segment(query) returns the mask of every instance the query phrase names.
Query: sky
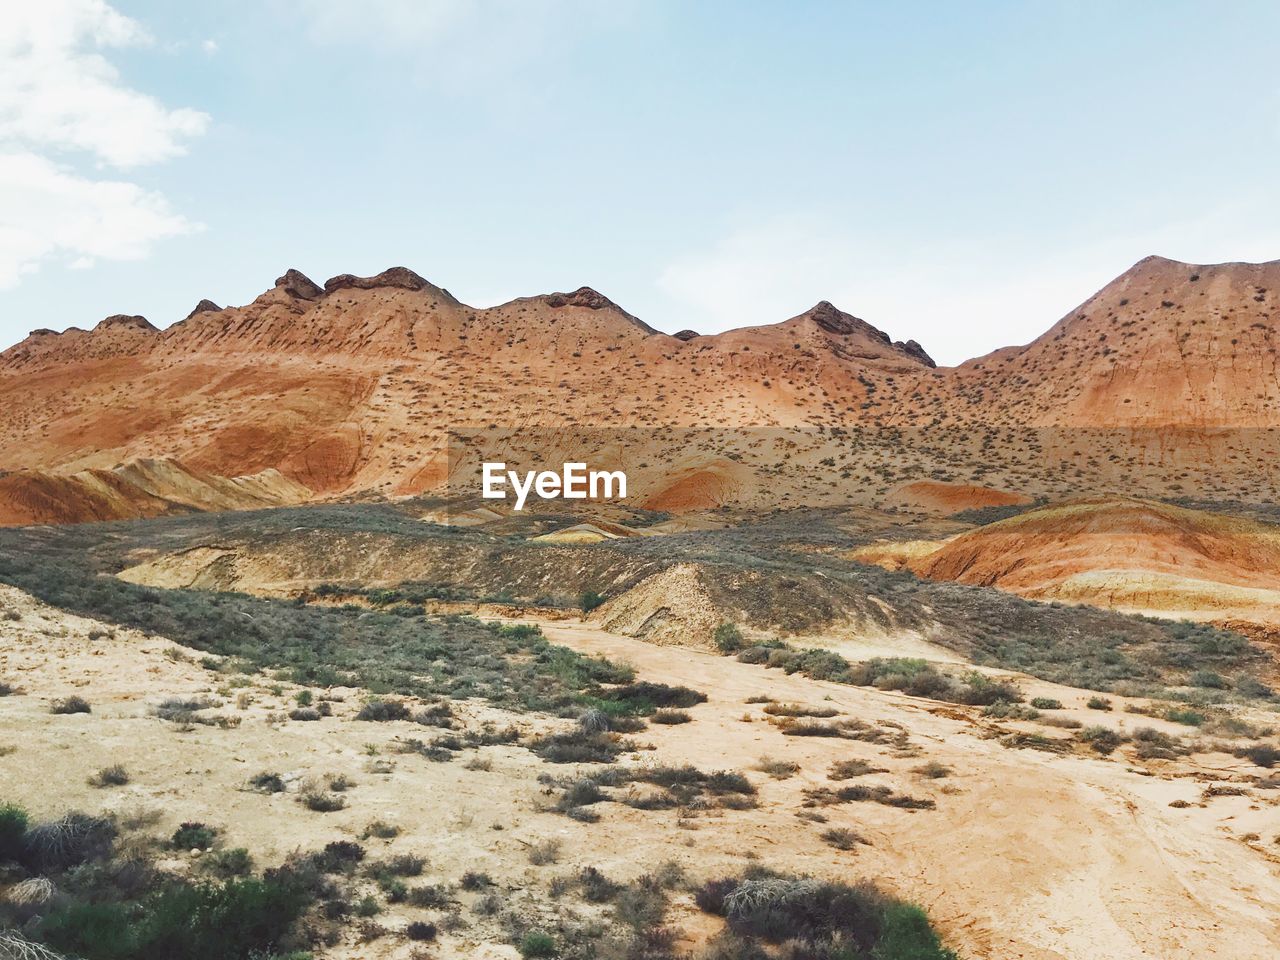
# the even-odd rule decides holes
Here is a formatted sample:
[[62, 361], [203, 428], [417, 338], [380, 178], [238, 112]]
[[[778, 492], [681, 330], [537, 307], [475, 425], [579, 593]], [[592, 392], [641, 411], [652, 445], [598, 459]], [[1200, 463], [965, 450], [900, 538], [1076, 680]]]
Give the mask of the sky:
[[1034, 338], [1112, 278], [1149, 253], [1200, 263], [1280, 259], [1280, 5], [1270, 0], [1010, 2], [736, 2], [661, 0], [228, 0], [206, 5], [145, 0], [0, 0], [0, 349], [38, 328], [89, 327], [111, 313], [143, 314], [160, 327], [182, 319], [199, 299], [246, 304], [291, 266], [318, 280], [404, 264], [476, 307], [588, 284], [659, 329], [709, 332], [785, 319], [825, 299], [949, 363]]

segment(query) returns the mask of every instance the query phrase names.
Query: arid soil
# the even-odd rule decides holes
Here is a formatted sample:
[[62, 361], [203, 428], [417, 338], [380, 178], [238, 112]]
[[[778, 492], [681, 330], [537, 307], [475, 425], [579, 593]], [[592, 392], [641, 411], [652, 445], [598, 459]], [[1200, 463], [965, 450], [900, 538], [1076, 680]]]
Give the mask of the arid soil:
[[[353, 720], [363, 691], [332, 690], [334, 715], [309, 724], [284, 719], [298, 687], [259, 675], [244, 676], [234, 685], [167, 638], [148, 637], [63, 614], [4, 587], [0, 602], [18, 617], [0, 620], [0, 673], [22, 691], [0, 699], [0, 766], [8, 797], [45, 816], [73, 808], [129, 814], [139, 833], [166, 836], [182, 821], [199, 820], [221, 828], [221, 844], [246, 847], [264, 865], [336, 839], [355, 839], [377, 818], [403, 829], [393, 841], [362, 840], [374, 855], [413, 852], [428, 860], [421, 881], [451, 885], [468, 869], [489, 873], [502, 899], [525, 912], [550, 917], [578, 909], [550, 896], [551, 881], [591, 865], [622, 880], [675, 860], [694, 878], [734, 872], [751, 863], [844, 879], [871, 877], [928, 908], [948, 940], [967, 957], [1075, 960], [1080, 957], [1251, 960], [1280, 950], [1280, 930], [1272, 908], [1280, 894], [1275, 791], [1261, 788], [1256, 767], [1222, 752], [1166, 761], [1012, 748], [1001, 741], [1020, 730], [1061, 734], [1031, 721], [995, 721], [974, 708], [791, 676], [715, 654], [652, 644], [566, 621], [541, 623], [551, 641], [633, 664], [644, 679], [692, 686], [709, 694], [682, 726], [651, 726], [634, 737], [641, 750], [622, 762], [744, 770], [760, 790], [756, 809], [712, 811], [696, 816], [603, 803], [600, 823], [580, 823], [552, 811], [538, 773], [565, 774], [517, 745], [479, 747], [446, 764], [394, 752], [393, 744], [423, 731], [408, 720], [376, 724]], [[394, 932], [412, 919], [461, 916], [439, 942], [439, 957], [516, 957], [492, 918], [475, 912], [478, 895], [450, 886], [449, 906], [433, 910], [391, 905], [377, 920], [390, 932], [364, 945], [345, 940], [326, 957], [406, 957], [412, 948]], [[860, 760], [880, 771], [859, 779], [936, 803], [935, 809], [907, 810], [871, 802], [814, 807], [803, 791], [836, 786], [827, 776], [834, 760]], [[885, 732], [885, 742], [786, 736], [762, 709], [759, 696], [831, 710]], [[1129, 729], [1143, 724], [1176, 733], [1177, 725], [1122, 713], [1085, 710], [1085, 693], [1022, 678], [1027, 695], [1059, 697], [1062, 718]], [[168, 696], [212, 695], [229, 724], [176, 725], [149, 710]], [[344, 810], [318, 814], [295, 802], [299, 782], [333, 773], [353, 779]], [[691, 949], [714, 932], [719, 922], [697, 911], [687, 895], [676, 895], [673, 920]], [[513, 723], [529, 733], [571, 723], [463, 703], [467, 722]], [[112, 762], [125, 765], [132, 779], [124, 787], [94, 788], [85, 779]], [[279, 772], [289, 787], [270, 797], [247, 790], [247, 779], [266, 770]], [[48, 703], [75, 692], [93, 703], [90, 714], [50, 716]], [[819, 835], [834, 826], [854, 829], [863, 839], [850, 851], [832, 849]], [[528, 847], [552, 837], [562, 843], [556, 863], [534, 867]], [[795, 774], [779, 780], [753, 769], [765, 756], [798, 764]], [[168, 867], [198, 870], [199, 856], [175, 851]], [[932, 762], [947, 768], [936, 780], [917, 772]], [[1239, 795], [1212, 795], [1213, 784], [1231, 786]], [[886, 654], [883, 642], [863, 653]], [[854, 657], [856, 640], [841, 648]]]

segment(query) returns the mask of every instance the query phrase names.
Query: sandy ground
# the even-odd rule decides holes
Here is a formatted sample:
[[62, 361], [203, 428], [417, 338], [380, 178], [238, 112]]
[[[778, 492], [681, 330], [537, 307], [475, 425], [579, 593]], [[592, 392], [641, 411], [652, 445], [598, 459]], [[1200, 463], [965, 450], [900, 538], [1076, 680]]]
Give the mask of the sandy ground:
[[[0, 795], [46, 817], [68, 809], [156, 812], [154, 835], [167, 837], [182, 820], [201, 820], [222, 828], [224, 845], [248, 847], [261, 865], [359, 833], [374, 818], [396, 823], [404, 832], [393, 841], [366, 840], [371, 854], [414, 852], [429, 860], [422, 882], [455, 883], [465, 870], [487, 871], [510, 906], [529, 915], [553, 916], [587, 908], [548, 898], [549, 881], [592, 865], [624, 881], [673, 859], [697, 878], [739, 871], [749, 863], [850, 879], [870, 877], [927, 906], [950, 941], [968, 958], [1175, 960], [1207, 957], [1254, 960], [1280, 951], [1280, 865], [1273, 853], [1280, 818], [1266, 791], [1201, 800], [1211, 781], [1240, 779], [1257, 769], [1221, 754], [1138, 769], [1120, 756], [1107, 760], [1004, 748], [975, 711], [885, 692], [818, 682], [679, 647], [658, 647], [575, 623], [543, 623], [552, 641], [633, 663], [645, 679], [690, 685], [710, 694], [687, 725], [650, 728], [634, 737], [643, 749], [624, 763], [692, 763], [705, 770], [745, 769], [759, 790], [760, 808], [682, 818], [674, 811], [640, 811], [618, 804], [600, 804], [601, 823], [586, 825], [551, 812], [538, 773], [569, 774], [515, 745], [467, 750], [449, 764], [392, 752], [394, 738], [425, 735], [417, 724], [354, 722], [360, 692], [341, 690], [334, 717], [311, 723], [280, 721], [297, 688], [254, 675], [245, 686], [217, 691], [229, 676], [208, 671], [169, 641], [120, 629], [89, 639], [102, 625], [54, 611], [9, 588], [0, 588], [0, 676], [24, 692], [0, 699]], [[836, 739], [785, 737], [748, 698], [760, 695], [836, 708], [842, 716], [908, 731], [908, 747]], [[826, 777], [832, 760], [859, 758], [888, 771], [862, 779], [936, 801], [936, 810], [912, 811], [863, 802], [822, 808], [826, 824], [802, 820], [803, 789], [836, 785]], [[293, 790], [268, 797], [243, 789], [248, 776], [269, 769], [294, 784], [308, 776], [344, 773], [355, 781], [345, 810], [321, 815], [299, 805]], [[436, 952], [443, 957], [515, 957], [492, 920], [471, 911], [476, 895], [454, 891], [455, 911], [467, 925], [444, 936]], [[164, 696], [202, 691], [226, 701], [212, 713], [240, 718], [238, 726], [181, 729], [148, 713]], [[411, 919], [440, 918], [441, 912], [394, 906], [378, 918], [392, 933], [367, 945], [345, 944], [322, 955], [344, 958], [402, 958], [412, 947], [394, 933]], [[1080, 692], [1039, 685], [1073, 707], [1064, 712], [1092, 722], [1137, 725], [1146, 719], [1084, 711]], [[695, 942], [716, 927], [678, 893], [672, 920]], [[527, 731], [568, 724], [465, 705], [469, 721], [513, 722]], [[98, 790], [85, 782], [94, 771], [118, 761], [133, 775], [128, 786]], [[870, 842], [846, 853], [825, 845], [819, 833], [839, 826], [853, 827]], [[528, 862], [528, 844], [550, 837], [564, 843], [559, 863], [538, 868]], [[781, 781], [750, 769], [765, 755], [798, 762], [798, 775]], [[89, 715], [52, 716], [48, 702], [76, 692], [94, 704]], [[927, 761], [944, 763], [953, 775], [933, 781], [911, 771]], [[176, 852], [171, 866], [186, 870], [195, 858]], [[1004, 725], [1061, 734], [1032, 724]]]

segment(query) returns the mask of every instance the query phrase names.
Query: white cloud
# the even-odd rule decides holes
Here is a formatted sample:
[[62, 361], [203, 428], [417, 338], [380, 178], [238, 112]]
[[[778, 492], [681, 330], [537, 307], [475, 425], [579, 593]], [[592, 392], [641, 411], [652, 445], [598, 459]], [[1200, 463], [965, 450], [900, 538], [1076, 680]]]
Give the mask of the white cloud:
[[0, 154], [0, 194], [7, 199], [0, 211], [0, 288], [13, 287], [24, 273], [32, 272], [42, 260], [55, 255], [66, 255], [70, 267], [84, 269], [98, 259], [133, 260], [143, 258], [155, 241], [190, 232], [198, 227], [172, 211], [165, 198], [129, 182], [87, 179], [32, 153]]
[[163, 196], [130, 182], [89, 177], [67, 165], [68, 156], [85, 156], [98, 165], [126, 169], [165, 160], [185, 153], [187, 140], [206, 131], [210, 117], [193, 109], [168, 107], [156, 98], [126, 85], [103, 51], [150, 45], [152, 39], [141, 25], [100, 0], [47, 0], [9, 5], [0, 21], [0, 193], [5, 199], [0, 209], [0, 287], [13, 285], [47, 258], [64, 256], [68, 265], [82, 270], [98, 259], [126, 260], [144, 257], [153, 243], [197, 228], [172, 210]]

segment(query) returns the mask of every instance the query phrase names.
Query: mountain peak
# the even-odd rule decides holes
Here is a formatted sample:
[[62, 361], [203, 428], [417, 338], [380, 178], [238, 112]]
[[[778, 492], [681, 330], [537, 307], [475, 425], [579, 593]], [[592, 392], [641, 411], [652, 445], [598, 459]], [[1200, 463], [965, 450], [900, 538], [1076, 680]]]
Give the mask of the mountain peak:
[[323, 295], [324, 290], [299, 270], [290, 268], [280, 277], [276, 279], [274, 286], [289, 295], [298, 299], [313, 300]]
[[649, 334], [658, 332], [605, 296], [591, 287], [582, 286], [571, 292], [555, 292], [531, 298], [533, 300], [540, 300], [553, 309], [559, 309], [567, 307], [580, 307], [592, 310], [611, 309], [626, 318]]
[[831, 302], [823, 300], [800, 316], [810, 319], [827, 332], [843, 336], [861, 332], [869, 334], [887, 344], [891, 342], [890, 336], [863, 320], [838, 309]]
[[183, 320], [189, 320], [196, 315], [207, 312], [216, 312], [223, 309], [209, 299], [205, 298], [200, 300], [196, 305]]
[[331, 278], [324, 283], [325, 293], [331, 293], [343, 289], [362, 289], [366, 290], [387, 287], [401, 288], [416, 291], [427, 289], [438, 289], [414, 271], [402, 266], [396, 266], [383, 271], [371, 277], [358, 277], [351, 274], [342, 274]]
[[114, 328], [129, 328], [141, 330], [148, 332], [157, 332], [158, 328], [151, 324], [145, 317], [138, 315], [117, 314], [106, 317], [97, 324], [94, 329], [99, 330]]

